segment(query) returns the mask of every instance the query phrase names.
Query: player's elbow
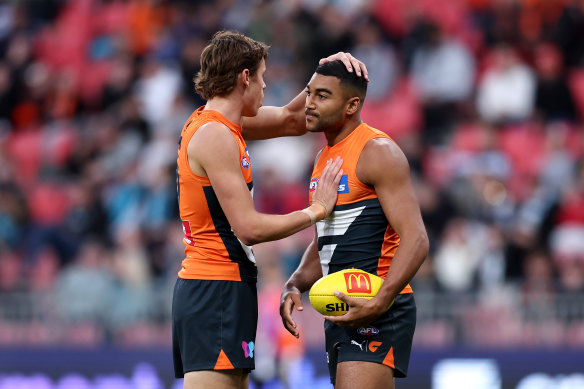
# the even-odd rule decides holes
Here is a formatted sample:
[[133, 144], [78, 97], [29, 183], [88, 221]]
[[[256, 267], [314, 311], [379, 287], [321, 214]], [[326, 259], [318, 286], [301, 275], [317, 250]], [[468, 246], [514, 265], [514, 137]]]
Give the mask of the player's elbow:
[[239, 228], [234, 228], [234, 233], [242, 243], [248, 246], [250, 246], [267, 241], [261, 232], [261, 229], [248, 224]]
[[417, 233], [415, 247], [417, 247], [419, 257], [420, 257], [422, 263], [427, 256], [429, 252], [429, 240], [427, 234], [425, 230], [422, 230]]
[[242, 243], [248, 246], [252, 246], [256, 244], [261, 243], [264, 241], [260, 239], [255, 237], [249, 236], [242, 236], [238, 238]]

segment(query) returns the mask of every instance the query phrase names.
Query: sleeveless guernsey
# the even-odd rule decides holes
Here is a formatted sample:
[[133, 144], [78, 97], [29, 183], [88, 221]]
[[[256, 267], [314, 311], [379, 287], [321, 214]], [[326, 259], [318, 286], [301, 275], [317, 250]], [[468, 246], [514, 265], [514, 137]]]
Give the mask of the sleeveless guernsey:
[[[399, 237], [387, 220], [374, 189], [358, 180], [355, 172], [361, 152], [369, 140], [376, 138], [391, 138], [382, 132], [362, 123], [342, 141], [331, 147], [327, 145], [321, 152], [313, 170], [309, 190], [309, 198], [312, 203], [312, 194], [326, 165], [326, 160], [342, 156], [344, 173], [339, 184], [337, 201], [332, 215], [317, 223], [318, 247], [323, 276], [347, 268], [357, 268], [385, 278], [400, 241]], [[412, 293], [412, 288], [408, 284], [401, 293]]]
[[218, 112], [205, 109], [201, 107], [190, 116], [182, 130], [179, 145], [177, 164], [177, 186], [180, 216], [184, 232], [185, 258], [182, 262], [182, 267], [178, 274], [179, 278], [210, 280], [245, 281], [257, 281], [257, 271], [255, 260], [251, 247], [245, 245], [235, 236], [221, 207], [208, 178], [197, 175], [191, 171], [188, 161], [187, 148], [194, 133], [203, 125], [210, 122], [222, 123], [230, 129], [233, 137], [238, 145], [241, 173], [251, 192], [253, 188], [252, 171], [249, 156], [245, 142], [241, 134], [241, 126], [231, 122]]

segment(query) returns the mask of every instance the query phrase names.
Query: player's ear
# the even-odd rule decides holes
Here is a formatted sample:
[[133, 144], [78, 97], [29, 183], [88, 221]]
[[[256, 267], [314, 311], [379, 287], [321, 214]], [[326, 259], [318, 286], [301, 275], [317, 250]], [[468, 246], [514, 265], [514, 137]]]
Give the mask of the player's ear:
[[351, 98], [347, 101], [346, 113], [347, 115], [351, 115], [355, 114], [358, 111], [361, 104], [361, 99], [356, 96]]
[[249, 86], [250, 82], [250, 73], [249, 69], [244, 69], [240, 74], [240, 79], [241, 79], [244, 86], [247, 87]]

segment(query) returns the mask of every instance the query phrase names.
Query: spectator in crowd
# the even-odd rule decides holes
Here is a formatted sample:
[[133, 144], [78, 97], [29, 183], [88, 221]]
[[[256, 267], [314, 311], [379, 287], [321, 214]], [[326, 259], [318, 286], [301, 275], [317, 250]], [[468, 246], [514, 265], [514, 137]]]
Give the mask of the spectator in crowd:
[[584, 290], [584, 178], [584, 170], [581, 163], [578, 168], [576, 179], [572, 186], [565, 191], [560, 199], [556, 215], [555, 223], [550, 238], [550, 247], [553, 258], [559, 266], [560, 278], [563, 288], [572, 292]]
[[457, 106], [471, 96], [475, 74], [475, 61], [468, 48], [455, 39], [446, 35], [437, 24], [430, 22], [424, 22], [424, 37], [423, 44], [414, 51], [411, 72], [414, 82], [418, 89], [424, 113], [424, 136], [426, 144], [442, 144], [447, 140], [443, 137], [448, 136], [456, 119]]
[[545, 121], [566, 121], [573, 122], [576, 118], [576, 108], [564, 69], [561, 51], [554, 45], [550, 43], [542, 43], [535, 49], [535, 68], [537, 79], [535, 99], [535, 109], [539, 114], [544, 116]]
[[447, 226], [444, 231], [439, 248], [436, 251], [434, 260], [435, 270], [435, 274], [440, 284], [444, 290], [454, 293], [464, 293], [472, 290], [477, 274], [480, 258], [480, 254], [475, 245], [479, 241], [478, 237], [474, 243], [471, 238], [478, 236], [472, 233], [475, 232], [472, 225], [463, 219], [454, 219]]
[[111, 255], [105, 246], [97, 241], [88, 241], [83, 246], [73, 262], [61, 272], [56, 283], [57, 305], [57, 311], [66, 323], [88, 322], [95, 323], [103, 322], [107, 317], [107, 313], [115, 299], [113, 293], [114, 279], [111, 270]]
[[368, 100], [376, 101], [384, 99], [391, 95], [400, 72], [399, 62], [394, 50], [385, 37], [381, 28], [373, 17], [364, 17], [357, 27], [357, 33], [353, 47], [351, 51], [356, 57], [361, 59], [365, 63], [370, 64], [368, 69], [371, 79], [376, 80], [368, 88]]
[[514, 48], [504, 44], [500, 44], [493, 49], [491, 63], [480, 80], [477, 91], [477, 110], [481, 118], [489, 123], [496, 124], [503, 124], [525, 120], [532, 114], [535, 100], [536, 81], [533, 71], [526, 65], [522, 63]]

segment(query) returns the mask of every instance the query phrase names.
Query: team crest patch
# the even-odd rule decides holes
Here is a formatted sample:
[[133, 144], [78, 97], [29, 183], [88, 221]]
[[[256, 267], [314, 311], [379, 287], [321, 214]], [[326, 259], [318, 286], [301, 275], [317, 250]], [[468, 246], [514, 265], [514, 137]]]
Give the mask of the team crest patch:
[[310, 193], [314, 192], [316, 190], [319, 180], [318, 178], [313, 178], [310, 180], [309, 191]]
[[248, 169], [251, 167], [251, 164], [249, 160], [248, 156], [243, 156], [241, 160], [241, 165], [243, 168], [247, 170]]

